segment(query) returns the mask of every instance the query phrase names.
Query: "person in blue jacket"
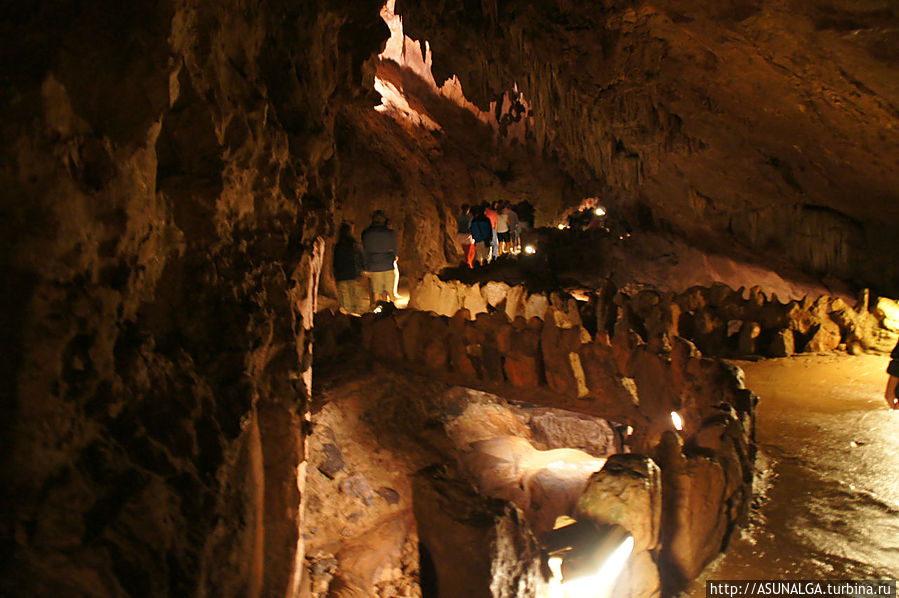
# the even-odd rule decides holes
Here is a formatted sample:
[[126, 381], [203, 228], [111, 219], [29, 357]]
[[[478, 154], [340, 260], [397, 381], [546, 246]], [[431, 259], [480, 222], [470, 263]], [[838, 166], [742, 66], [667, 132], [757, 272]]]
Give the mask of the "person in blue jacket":
[[481, 266], [490, 259], [491, 246], [494, 234], [492, 225], [486, 214], [483, 206], [478, 206], [475, 209], [471, 224], [471, 234], [475, 243], [476, 251], [475, 258]]

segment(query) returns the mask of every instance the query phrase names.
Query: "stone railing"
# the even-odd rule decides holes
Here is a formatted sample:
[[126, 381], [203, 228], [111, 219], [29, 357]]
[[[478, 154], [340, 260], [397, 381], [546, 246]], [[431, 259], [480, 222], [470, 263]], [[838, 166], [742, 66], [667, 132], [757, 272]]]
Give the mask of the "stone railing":
[[775, 294], [769, 297], [759, 288], [734, 290], [723, 284], [689, 289], [679, 294], [646, 290], [630, 294], [619, 291], [609, 284], [598, 290], [574, 290], [570, 292], [530, 293], [522, 286], [512, 286], [499, 282], [469, 285], [456, 281], [443, 281], [433, 275], [427, 275], [411, 293], [410, 307], [451, 317], [464, 308], [473, 319], [478, 313], [503, 312], [510, 321], [517, 318], [546, 320], [550, 306], [553, 320], [560, 327], [583, 326], [594, 334], [614, 336], [616, 330], [634, 330], [657, 352], [667, 352], [676, 336], [690, 340], [706, 355], [725, 357], [769, 356], [781, 357], [800, 352], [823, 353], [840, 350], [856, 353], [864, 351], [888, 352], [895, 344], [899, 330], [899, 306], [890, 299], [880, 298], [869, 312], [867, 291], [862, 292], [852, 307], [841, 297], [829, 296], [781, 303]]
[[[639, 541], [643, 555], [636, 560], [642, 569], [650, 568], [674, 586], [693, 578], [721, 549], [736, 523], [745, 517], [751, 496], [755, 451], [754, 410], [757, 398], [743, 386], [741, 371], [718, 360], [703, 358], [691, 342], [675, 336], [667, 353], [659, 354], [633, 330], [620, 330], [616, 335], [592, 334], [576, 320], [581, 310], [566, 311], [552, 306], [556, 299], [548, 299], [541, 318], [508, 317], [503, 313], [480, 313], [472, 320], [466, 308], [450, 317], [412, 310], [353, 318], [322, 311], [315, 322], [317, 360], [339, 353], [341, 347], [352, 346], [383, 363], [412, 369], [429, 377], [494, 393], [509, 398], [599, 416], [633, 431], [627, 439], [628, 449], [661, 467], [659, 495], [646, 498], [646, 504], [658, 505], [658, 522]], [[583, 515], [599, 520], [604, 518], [600, 501], [584, 498]], [[588, 486], [591, 495], [603, 495], [604, 468]], [[683, 420], [683, 430], [674, 430], [671, 413], [676, 411]], [[641, 477], [652, 478], [650, 465], [640, 465]]]

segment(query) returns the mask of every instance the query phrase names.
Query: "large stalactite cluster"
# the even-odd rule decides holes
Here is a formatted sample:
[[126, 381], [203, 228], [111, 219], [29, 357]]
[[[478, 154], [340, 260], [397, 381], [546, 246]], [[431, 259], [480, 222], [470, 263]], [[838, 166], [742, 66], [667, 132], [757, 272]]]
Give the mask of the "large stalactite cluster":
[[896, 9], [884, 0], [850, 4], [829, 0], [694, 2], [457, 1], [396, 6], [411, 37], [431, 41], [437, 82], [457, 73], [468, 97], [485, 110], [517, 84], [532, 110], [525, 140], [498, 139], [489, 125], [399, 73], [409, 95], [441, 122], [441, 132], [405, 127], [375, 111], [374, 75], [391, 67], [375, 58], [389, 35], [377, 0], [343, 2], [260, 0], [231, 3], [185, 0], [90, 3], [53, 0], [5, 3], [0, 12], [0, 189], [0, 261], [5, 291], [0, 313], [3, 347], [0, 435], [3, 440], [0, 551], [0, 594], [15, 596], [293, 596], [298, 588], [311, 369], [312, 319], [320, 279], [328, 279], [326, 239], [341, 219], [363, 227], [373, 207], [386, 210], [400, 236], [400, 268], [415, 277], [456, 258], [452, 215], [462, 202], [530, 199], [544, 217], [557, 215], [587, 195], [600, 195], [649, 224], [688, 233], [724, 232], [755, 246], [784, 253], [820, 274], [855, 278], [887, 288], [899, 288], [891, 229], [898, 221], [899, 89]]
[[622, 208], [647, 212], [656, 223], [691, 234], [721, 230], [757, 249], [784, 253], [813, 272], [863, 280], [893, 289], [897, 283], [890, 226], [898, 219], [896, 155], [899, 151], [899, 90], [896, 66], [899, 53], [899, 14], [890, 2], [845, 3], [828, 0], [765, 2], [738, 0], [708, 4], [679, 0], [534, 3], [528, 0], [459, 2], [398, 3], [396, 11], [404, 15], [408, 36], [430, 40], [437, 81], [456, 73], [470, 98], [483, 107], [517, 82], [533, 108], [533, 142], [540, 151], [556, 155], [589, 194], [602, 193]]

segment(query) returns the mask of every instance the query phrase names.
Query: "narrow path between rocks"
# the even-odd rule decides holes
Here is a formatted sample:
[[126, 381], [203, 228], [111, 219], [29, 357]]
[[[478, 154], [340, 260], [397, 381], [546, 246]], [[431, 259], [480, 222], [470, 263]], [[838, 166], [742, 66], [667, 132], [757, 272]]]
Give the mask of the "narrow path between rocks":
[[735, 362], [746, 372], [746, 384], [762, 398], [758, 407], [759, 477], [749, 526], [685, 593], [691, 596], [705, 596], [705, 580], [770, 579], [894, 579], [899, 577], [899, 412], [887, 410], [882, 396], [888, 358], [867, 355], [855, 357], [841, 355], [819, 356], [804, 355], [792, 358], [751, 362]]

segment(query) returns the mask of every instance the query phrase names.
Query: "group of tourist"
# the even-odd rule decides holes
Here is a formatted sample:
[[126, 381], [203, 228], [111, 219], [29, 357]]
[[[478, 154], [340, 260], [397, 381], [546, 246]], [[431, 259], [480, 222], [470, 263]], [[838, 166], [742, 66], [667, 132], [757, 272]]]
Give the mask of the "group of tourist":
[[371, 307], [381, 302], [395, 302], [398, 277], [396, 236], [394, 231], [388, 227], [388, 219], [383, 211], [377, 210], [372, 214], [371, 225], [361, 233], [361, 248], [353, 236], [352, 226], [346, 222], [341, 225], [333, 253], [333, 269], [337, 287], [338, 306], [346, 313], [358, 314], [370, 311]]
[[[336, 283], [338, 306], [344, 313], [359, 314], [367, 312], [382, 302], [395, 303], [399, 274], [397, 264], [397, 248], [395, 232], [388, 226], [388, 220], [383, 210], [377, 210], [372, 214], [371, 223], [361, 234], [361, 244], [354, 239], [352, 226], [346, 222], [341, 225], [333, 251], [333, 271]], [[473, 206], [463, 205], [457, 217], [457, 236], [465, 261], [469, 268], [473, 268], [475, 260], [481, 265], [494, 261], [501, 255], [519, 251], [521, 222], [518, 215], [507, 202], [496, 202], [492, 204], [486, 203]]]
[[469, 268], [473, 268], [475, 260], [480, 265], [494, 261], [503, 254], [517, 252], [519, 247], [520, 219], [508, 202], [502, 201], [471, 206], [463, 204], [457, 218], [457, 241], [461, 247], [464, 259]]

